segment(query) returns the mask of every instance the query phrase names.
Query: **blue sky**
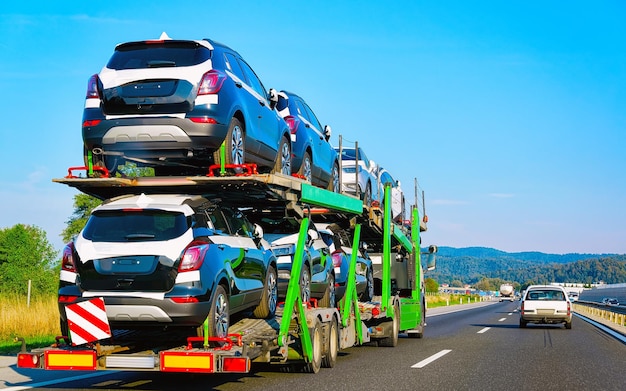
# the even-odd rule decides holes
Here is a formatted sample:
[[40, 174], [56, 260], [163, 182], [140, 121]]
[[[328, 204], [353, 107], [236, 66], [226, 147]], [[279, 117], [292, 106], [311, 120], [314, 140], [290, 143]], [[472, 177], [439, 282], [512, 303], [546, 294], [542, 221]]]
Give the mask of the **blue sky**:
[[512, 252], [537, 251], [552, 253], [626, 253], [626, 4], [622, 1], [393, 1], [315, 2], [202, 1], [115, 1], [6, 3], [0, 11], [0, 110], [4, 122], [0, 128], [0, 229], [20, 223], [36, 225], [45, 230], [51, 243], [60, 250], [63, 244], [59, 236], [72, 212], [74, 190], [51, 180], [65, 176], [68, 167], [82, 164], [81, 118], [88, 78], [103, 67], [118, 42], [156, 38], [164, 31], [174, 39], [212, 38], [233, 47], [251, 64], [267, 88], [288, 89], [304, 97], [323, 123], [332, 126], [335, 146], [340, 134], [346, 143], [357, 141], [370, 157], [400, 179], [409, 200], [414, 200], [414, 180], [425, 193], [429, 226], [422, 243], [456, 247], [483, 246]]

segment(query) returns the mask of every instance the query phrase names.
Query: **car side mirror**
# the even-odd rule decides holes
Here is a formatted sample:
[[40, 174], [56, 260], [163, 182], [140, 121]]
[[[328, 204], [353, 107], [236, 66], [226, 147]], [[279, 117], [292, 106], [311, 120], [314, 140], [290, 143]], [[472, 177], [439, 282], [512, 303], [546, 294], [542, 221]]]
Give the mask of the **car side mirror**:
[[435, 269], [436, 267], [436, 254], [438, 250], [437, 246], [433, 245], [430, 245], [428, 251], [428, 253], [424, 254], [428, 256], [427, 261], [427, 270], [431, 271]]
[[253, 234], [256, 239], [262, 239], [264, 235], [264, 233], [263, 229], [259, 224], [255, 223], [254, 226], [254, 230]]
[[329, 140], [331, 136], [331, 127], [329, 125], [325, 125], [324, 130], [324, 136], [326, 141], [330, 141]]
[[270, 106], [272, 110], [275, 108], [278, 102], [279, 96], [278, 98], [278, 93], [275, 89], [271, 88], [270, 88], [268, 96], [268, 98], [270, 102]]

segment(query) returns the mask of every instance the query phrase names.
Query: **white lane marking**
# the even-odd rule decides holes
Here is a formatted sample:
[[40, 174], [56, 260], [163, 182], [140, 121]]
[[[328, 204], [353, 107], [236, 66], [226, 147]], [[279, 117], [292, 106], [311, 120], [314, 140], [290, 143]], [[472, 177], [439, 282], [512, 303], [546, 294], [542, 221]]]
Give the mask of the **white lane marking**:
[[508, 316], [512, 316], [514, 314], [512, 313], [508, 313]]
[[411, 368], [421, 368], [442, 357], [448, 353], [452, 351], [447, 349], [443, 350], [436, 354], [413, 365]]
[[499, 318], [499, 322], [505, 321], [507, 318], [501, 318], [500, 320]]
[[490, 327], [486, 327], [477, 332], [477, 333], [481, 334], [479, 333], [484, 333], [490, 329]]
[[62, 378], [46, 381], [35, 383], [31, 383], [25, 386], [18, 386], [6, 388], [3, 388], [3, 391], [16, 391], [27, 390], [40, 387], [44, 387], [61, 383], [73, 381], [86, 379], [106, 375], [112, 373], [116, 371], [102, 371], [102, 372], [90, 374], [81, 375], [72, 377]]

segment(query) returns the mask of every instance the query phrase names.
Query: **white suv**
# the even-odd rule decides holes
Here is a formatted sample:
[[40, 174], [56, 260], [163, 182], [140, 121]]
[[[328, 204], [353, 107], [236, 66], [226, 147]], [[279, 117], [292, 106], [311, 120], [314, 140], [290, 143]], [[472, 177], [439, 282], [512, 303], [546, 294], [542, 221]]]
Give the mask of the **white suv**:
[[571, 303], [565, 290], [561, 286], [543, 285], [530, 285], [523, 294], [520, 310], [520, 328], [526, 327], [528, 323], [551, 324], [557, 324], [564, 323], [566, 329], [571, 329], [572, 316], [571, 309]]

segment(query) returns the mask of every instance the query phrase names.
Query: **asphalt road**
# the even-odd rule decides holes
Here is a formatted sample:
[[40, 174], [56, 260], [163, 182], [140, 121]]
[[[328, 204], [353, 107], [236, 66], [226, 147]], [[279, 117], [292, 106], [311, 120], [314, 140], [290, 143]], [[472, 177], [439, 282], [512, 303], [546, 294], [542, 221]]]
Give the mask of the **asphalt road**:
[[[453, 308], [429, 310], [425, 335], [423, 339], [411, 339], [401, 336], [398, 346], [394, 348], [367, 346], [353, 347], [342, 352], [334, 368], [321, 370], [319, 374], [284, 373], [263, 367], [253, 367], [253, 373], [242, 375], [208, 375], [170, 374], [150, 372], [49, 372], [38, 370], [20, 370], [13, 365], [3, 368], [0, 363], [0, 388], [17, 389], [76, 390], [88, 389], [97, 390], [117, 389], [136, 390], [252, 390], [291, 389], [300, 391], [313, 390], [418, 390], [565, 390], [623, 390], [626, 383], [626, 346], [578, 317], [574, 317], [572, 330], [567, 330], [560, 326], [529, 325], [525, 330], [518, 327], [519, 316], [515, 311], [518, 303], [500, 302], [484, 306], [474, 305], [463, 311], [445, 313]], [[59, 382], [62, 377], [74, 378], [81, 375], [85, 378]], [[46, 377], [56, 384], [44, 383]], [[10, 373], [12, 380], [6, 380]]]

